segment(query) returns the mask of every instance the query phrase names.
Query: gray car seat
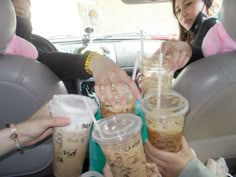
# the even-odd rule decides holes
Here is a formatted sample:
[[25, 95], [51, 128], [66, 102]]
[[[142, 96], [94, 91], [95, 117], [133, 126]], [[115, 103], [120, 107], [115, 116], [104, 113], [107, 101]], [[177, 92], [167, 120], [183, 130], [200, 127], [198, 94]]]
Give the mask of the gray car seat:
[[[183, 71], [177, 78], [174, 84], [173, 88], [187, 98], [190, 106], [190, 110], [186, 117], [186, 120], [184, 129], [184, 133], [188, 141], [196, 152], [198, 157], [204, 162], [210, 158], [218, 158], [223, 157], [227, 159], [231, 159], [232, 165], [236, 166], [236, 160], [232, 161], [236, 155], [236, 52], [228, 52], [226, 53], [218, 54], [200, 60], [186, 67]], [[232, 38], [236, 41], [236, 22], [233, 18], [235, 13], [234, 7], [236, 6], [236, 0], [225, 0], [223, 3], [222, 17], [223, 23]]]
[[[6, 123], [16, 123], [21, 122], [31, 116], [42, 104], [51, 99], [54, 94], [66, 94], [67, 92], [64, 85], [52, 71], [42, 64], [32, 59], [14, 55], [5, 55], [4, 52], [7, 45], [15, 32], [16, 26], [16, 22], [14, 10], [10, 0], [1, 0], [0, 3], [0, 73], [0, 129], [4, 128]], [[8, 177], [19, 176], [25, 176], [28, 174], [34, 174], [42, 171], [46, 169], [52, 161], [52, 145], [50, 138], [34, 146], [29, 147], [24, 150], [24, 154], [15, 151], [15, 150], [3, 156], [0, 156], [0, 176]]]

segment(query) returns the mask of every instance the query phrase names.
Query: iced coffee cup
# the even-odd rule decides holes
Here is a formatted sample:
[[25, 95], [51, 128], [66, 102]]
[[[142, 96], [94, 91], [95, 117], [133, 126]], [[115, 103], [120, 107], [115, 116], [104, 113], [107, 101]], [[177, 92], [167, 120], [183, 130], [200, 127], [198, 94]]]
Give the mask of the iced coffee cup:
[[99, 132], [95, 127], [92, 133], [92, 137], [100, 146], [112, 171], [113, 177], [122, 177], [126, 176], [135, 177], [147, 177], [146, 164], [146, 160], [143, 147], [140, 131], [142, 124], [141, 118], [133, 114], [126, 113], [99, 120], [98, 124], [102, 132]]
[[156, 89], [159, 81], [160, 74], [161, 72], [161, 83], [162, 91], [166, 91], [170, 89], [171, 89], [172, 85], [173, 76], [173, 72], [172, 71], [168, 71], [167, 67], [169, 63], [169, 59], [168, 57], [164, 57], [163, 63], [162, 67], [160, 67], [159, 60], [159, 55], [155, 55], [147, 53], [146, 53], [141, 56], [139, 63], [140, 71], [141, 75], [140, 86], [142, 90], [142, 95], [144, 96], [149, 90]]
[[102, 118], [106, 118], [111, 116], [123, 113], [132, 113], [134, 112], [135, 102], [135, 98], [132, 93], [128, 86], [124, 86], [124, 95], [125, 95], [127, 99], [126, 104], [124, 104], [120, 103], [117, 91], [116, 90], [113, 86], [112, 90], [112, 94], [116, 104], [112, 105], [107, 101], [109, 100], [104, 101], [100, 101], [101, 115]]
[[141, 108], [144, 113], [147, 126], [148, 134], [148, 138], [152, 145], [159, 149], [165, 150], [171, 152], [178, 152], [181, 147], [181, 137], [183, 133], [184, 122], [185, 120], [185, 115], [189, 108], [188, 102], [183, 96], [172, 90], [167, 91], [169, 92], [163, 92], [159, 98], [157, 96], [157, 92], [155, 89], [148, 92], [145, 96], [141, 102]]
[[81, 174], [84, 161], [86, 155], [89, 135], [92, 122], [92, 118], [90, 116], [89, 111], [86, 106], [84, 100], [88, 101], [89, 105], [91, 105], [91, 110], [94, 114], [97, 110], [97, 105], [94, 100], [87, 97], [76, 95], [55, 95], [51, 101], [50, 101], [48, 106], [52, 117], [63, 116], [70, 118], [71, 124], [65, 127], [59, 127], [53, 128], [53, 154], [54, 152], [53, 161], [53, 172], [56, 177], [77, 177]]

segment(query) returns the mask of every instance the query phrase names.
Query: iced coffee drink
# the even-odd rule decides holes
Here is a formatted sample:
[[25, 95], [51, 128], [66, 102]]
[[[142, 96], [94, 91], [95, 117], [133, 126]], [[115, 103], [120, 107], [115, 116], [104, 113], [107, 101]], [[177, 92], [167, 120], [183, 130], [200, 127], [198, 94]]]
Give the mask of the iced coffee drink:
[[132, 94], [128, 86], [124, 88], [124, 93], [127, 99], [126, 104], [124, 104], [120, 103], [119, 99], [118, 94], [115, 88], [112, 89], [113, 99], [114, 97], [115, 103], [114, 105], [112, 105], [107, 101], [109, 100], [103, 101], [105, 102], [100, 101], [100, 105], [102, 118], [104, 118], [119, 114], [124, 113], [133, 113], [134, 111], [135, 98]]
[[159, 60], [159, 56], [157, 55], [143, 55], [140, 61], [140, 65], [141, 79], [140, 86], [142, 89], [142, 95], [144, 95], [150, 90], [157, 88], [157, 86], [159, 81], [160, 73], [161, 75], [161, 82], [162, 90], [167, 90], [171, 89], [172, 85], [173, 76], [173, 72], [167, 70], [167, 67], [169, 63], [169, 59], [167, 59], [167, 57], [164, 58], [163, 65], [161, 68], [158, 61]]
[[122, 177], [127, 176], [134, 177], [147, 177], [146, 164], [146, 160], [144, 152], [143, 145], [140, 133], [140, 129], [142, 125], [141, 119], [137, 116], [133, 114], [120, 114], [115, 116], [100, 120], [99, 124], [102, 131], [102, 135], [98, 132], [96, 128], [93, 130], [92, 137], [100, 146], [112, 171], [113, 177]]
[[[184, 97], [177, 93], [173, 91], [163, 92], [159, 101], [157, 95], [156, 90], [152, 90], [146, 94], [143, 100], [142, 99], [141, 107], [144, 113], [147, 126], [148, 134], [149, 139], [152, 145], [159, 149], [162, 149], [171, 152], [178, 152], [181, 147], [181, 137], [183, 133], [183, 129], [184, 125], [185, 115], [188, 110], [188, 102]], [[159, 105], [156, 104], [159, 102]]]
[[53, 163], [53, 171], [55, 176], [58, 177], [68, 177], [66, 176], [77, 177], [81, 174], [83, 166], [83, 164], [87, 150], [88, 141], [90, 129], [90, 125], [86, 125], [89, 127], [87, 129], [83, 130], [75, 130], [73, 131], [63, 130], [63, 128], [54, 129], [53, 136], [53, 145], [54, 143], [53, 150], [54, 154]]
[[[53, 170], [54, 176], [59, 177], [77, 177], [81, 174], [85, 157], [86, 155], [89, 136], [92, 120], [88, 111], [92, 111], [94, 114], [97, 110], [97, 104], [91, 99], [83, 96], [75, 95], [70, 95], [56, 95], [49, 103], [49, 109], [51, 113], [52, 117], [63, 116], [70, 118], [71, 124], [67, 126], [63, 127], [57, 127], [53, 128]], [[86, 106], [84, 101], [87, 101], [91, 106], [91, 110], [88, 110]]]

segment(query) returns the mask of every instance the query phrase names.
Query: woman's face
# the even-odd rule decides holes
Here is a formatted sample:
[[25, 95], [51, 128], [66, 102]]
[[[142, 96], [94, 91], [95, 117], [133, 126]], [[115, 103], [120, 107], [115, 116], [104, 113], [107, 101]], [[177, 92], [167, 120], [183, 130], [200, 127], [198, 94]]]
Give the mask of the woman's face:
[[207, 8], [203, 0], [175, 0], [175, 14], [180, 24], [187, 30], [189, 30], [194, 22], [196, 17], [201, 10], [203, 14], [207, 14]]

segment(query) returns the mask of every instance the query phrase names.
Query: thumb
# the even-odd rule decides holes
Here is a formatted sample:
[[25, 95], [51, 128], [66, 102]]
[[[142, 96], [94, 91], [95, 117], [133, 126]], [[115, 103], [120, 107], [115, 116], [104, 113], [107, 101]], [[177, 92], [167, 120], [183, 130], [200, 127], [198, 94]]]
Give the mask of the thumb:
[[191, 149], [190, 148], [184, 136], [182, 136], [181, 143], [181, 149], [184, 151], [189, 150], [187, 149]]
[[43, 123], [46, 128], [53, 127], [61, 127], [69, 125], [71, 122], [69, 118], [65, 117], [52, 117], [54, 118], [46, 119], [44, 120]]

